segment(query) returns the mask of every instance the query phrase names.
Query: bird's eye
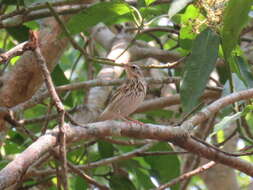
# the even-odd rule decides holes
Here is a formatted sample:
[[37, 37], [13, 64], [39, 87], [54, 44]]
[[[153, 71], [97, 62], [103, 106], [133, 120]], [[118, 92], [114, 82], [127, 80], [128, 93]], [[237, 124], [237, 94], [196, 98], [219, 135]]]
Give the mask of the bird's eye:
[[132, 69], [136, 69], [138, 68], [134, 65], [133, 64]]

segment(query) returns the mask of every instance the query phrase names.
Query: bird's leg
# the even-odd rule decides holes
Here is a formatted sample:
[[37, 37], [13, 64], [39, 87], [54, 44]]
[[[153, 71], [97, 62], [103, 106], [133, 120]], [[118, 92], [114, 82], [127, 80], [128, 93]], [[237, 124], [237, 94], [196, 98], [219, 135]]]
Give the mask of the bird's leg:
[[125, 117], [126, 120], [128, 120], [128, 122], [137, 124], [138, 125], [145, 125], [143, 122], [133, 119], [129, 117]]
[[126, 116], [127, 117], [123, 117], [121, 114], [120, 117], [123, 121], [125, 121], [128, 125], [132, 126], [132, 124], [133, 124], [142, 125], [140, 126], [146, 125], [142, 122], [137, 120], [135, 120], [131, 118]]
[[128, 125], [132, 125], [132, 122], [130, 121], [125, 117], [120, 114], [118, 115], [121, 120], [125, 121]]
[[118, 115], [120, 119], [128, 123], [128, 125], [131, 125], [132, 127], [132, 124], [143, 125], [144, 125], [144, 123], [140, 121], [136, 120], [133, 119], [127, 116], [124, 117], [121, 113], [120, 115], [120, 111], [118, 111]]

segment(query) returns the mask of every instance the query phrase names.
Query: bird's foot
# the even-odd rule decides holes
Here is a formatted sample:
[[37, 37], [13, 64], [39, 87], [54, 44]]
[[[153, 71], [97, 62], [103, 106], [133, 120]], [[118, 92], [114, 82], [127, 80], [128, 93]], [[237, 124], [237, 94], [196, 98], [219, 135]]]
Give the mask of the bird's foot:
[[132, 118], [127, 117], [125, 118], [127, 123], [130, 125], [134, 124], [141, 125], [142, 126], [146, 124], [142, 122], [137, 120], [132, 119]]

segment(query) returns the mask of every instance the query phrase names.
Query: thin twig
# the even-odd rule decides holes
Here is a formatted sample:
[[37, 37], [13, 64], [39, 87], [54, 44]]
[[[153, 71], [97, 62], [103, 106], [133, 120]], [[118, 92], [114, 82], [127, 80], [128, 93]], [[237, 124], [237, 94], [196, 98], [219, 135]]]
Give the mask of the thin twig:
[[226, 139], [221, 142], [216, 144], [215, 146], [219, 147], [224, 145], [226, 143], [233, 137], [237, 134], [238, 131], [237, 128], [235, 129], [234, 130]]
[[[95, 79], [97, 80], [93, 80], [75, 83], [66, 85], [61, 85], [63, 86], [56, 87], [57, 92], [61, 93], [70, 90], [76, 90], [84, 88], [92, 87], [97, 86], [109, 86], [118, 85], [123, 83], [127, 80], [125, 79], [117, 79], [109, 81], [107, 80]], [[44, 91], [39, 94], [35, 94], [32, 98], [11, 108], [0, 107], [0, 113], [7, 114], [8, 114], [10, 110], [14, 113], [23, 111], [24, 110], [34, 106], [40, 103], [50, 95], [49, 91]], [[162, 79], [146, 78], [146, 82], [153, 84], [169, 83], [173, 83], [176, 81], [180, 81], [180, 78], [174, 77], [170, 77]], [[24, 123], [22, 122], [22, 120], [20, 124]]]
[[252, 132], [244, 118], [241, 120], [242, 124], [243, 125], [241, 125], [245, 132], [248, 138], [253, 139], [253, 135]]
[[[119, 59], [129, 48], [133, 45], [137, 38], [140, 33], [141, 29], [143, 25], [143, 21], [145, 20], [142, 19], [140, 26], [138, 26], [137, 32], [133, 38], [131, 40], [125, 49], [117, 56], [115, 60]], [[123, 65], [122, 63], [121, 65]]]
[[[169, 106], [180, 104], [180, 96], [177, 94], [174, 95], [169, 97], [166, 97], [156, 98], [152, 100], [148, 100], [144, 101], [136, 111], [135, 113], [140, 113], [146, 111], [154, 110], [155, 109], [160, 109]], [[18, 122], [21, 124], [27, 124], [38, 123], [44, 121], [45, 119], [49, 119], [51, 120], [57, 118], [58, 114], [52, 114], [48, 116], [49, 117], [44, 116], [32, 119], [22, 120]], [[220, 98], [220, 93], [214, 92], [207, 92], [203, 94], [202, 99], [217, 99], [219, 96]], [[68, 113], [72, 113], [77, 112], [83, 110], [87, 108], [85, 105], [81, 105], [66, 112]], [[1, 112], [4, 112], [5, 109], [2, 110]], [[1, 108], [0, 106], [0, 110], [1, 110]]]
[[[126, 160], [131, 158], [134, 157], [138, 156], [138, 154], [139, 154], [146, 151], [152, 147], [157, 142], [152, 142], [130, 152], [125, 153], [120, 155], [108, 158], [94, 162], [83, 165], [80, 165], [76, 166], [78, 169], [83, 170], [98, 167], [104, 165], [106, 165], [120, 161]], [[51, 174], [53, 172], [53, 173], [56, 171], [51, 170], [46, 172], [49, 174]]]
[[140, 157], [145, 156], [153, 156], [168, 155], [173, 155], [184, 154], [188, 154], [191, 152], [183, 151], [157, 151], [153, 152], [147, 152], [137, 153], [137, 156], [142, 156]]
[[59, 152], [61, 157], [60, 161], [61, 161], [62, 170], [61, 174], [63, 179], [62, 178], [62, 183], [64, 190], [68, 190], [68, 186], [67, 169], [67, 160], [66, 155], [67, 157], [66, 148], [66, 141], [65, 124], [64, 120], [65, 116], [65, 111], [64, 111], [60, 113], [59, 124], [59, 144], [60, 142], [59, 148]]
[[[19, 14], [16, 15], [9, 18], [3, 19], [5, 20], [0, 20], [0, 28], [5, 28], [17, 26], [21, 25], [22, 23], [37, 19], [39, 19], [47, 17], [52, 16], [51, 12], [48, 10], [44, 8], [40, 10], [31, 11], [26, 14], [25, 13]], [[76, 13], [82, 10], [87, 8], [89, 3], [84, 1], [78, 4], [74, 4], [66, 6], [59, 6], [57, 9], [57, 14], [61, 15], [70, 14]]]
[[26, 42], [28, 41], [24, 42], [16, 46], [8, 51], [4, 53], [0, 54], [0, 64], [6, 63], [7, 61], [16, 56], [22, 55], [25, 52], [24, 47], [28, 42]]
[[[41, 135], [44, 135], [48, 127], [48, 126], [50, 119], [45, 119], [47, 120], [43, 120], [45, 121], [43, 126], [41, 130]], [[46, 114], [46, 118], [49, 118], [49, 116], [52, 110], [52, 102], [51, 100], [48, 106], [48, 110]]]
[[29, 130], [28, 130], [22, 125], [17, 121], [16, 121], [12, 112], [8, 113], [10, 114], [4, 116], [5, 121], [9, 122], [12, 126], [15, 126], [17, 130], [25, 134], [29, 137], [34, 141], [38, 138]]
[[[30, 13], [30, 12], [42, 9], [47, 8], [47, 7], [46, 3], [38, 3], [30, 7], [25, 7], [21, 9], [17, 10], [14, 11], [6, 14], [1, 15], [0, 17], [0, 21], [1, 21], [8, 18], [18, 15], [24, 15]], [[83, 1], [77, 0], [63, 0], [65, 1], [52, 2], [52, 6], [56, 6], [54, 7], [69, 5], [78, 4], [83, 3]]]
[[156, 190], [163, 190], [176, 184], [182, 181], [191, 177], [207, 170], [210, 168], [214, 167], [217, 164], [213, 161], [209, 162], [208, 163], [201, 166], [195, 169], [180, 176], [163, 185], [159, 186]]
[[234, 153], [226, 152], [222, 150], [217, 147], [210, 144], [202, 140], [197, 138], [198, 137], [191, 136], [191, 138], [200, 143], [204, 145], [208, 148], [210, 148], [216, 150], [218, 152], [220, 152], [229, 156], [239, 157], [242, 156], [252, 155], [253, 153], [253, 151], [249, 152], [239, 153]]
[[[148, 28], [145, 28], [141, 30], [140, 34], [148, 33], [153, 32], [164, 32], [169, 33], [167, 32], [172, 33], [179, 34], [179, 31], [173, 28], [163, 27], [152, 27]], [[130, 28], [126, 28], [125, 31], [134, 31], [139, 29], [136, 27], [128, 27]]]
[[183, 128], [187, 130], [191, 130], [200, 123], [204, 122], [206, 120], [213, 114], [214, 114], [226, 106], [230, 105], [241, 100], [247, 100], [253, 97], [253, 89], [247, 89], [249, 90], [244, 90], [239, 92], [235, 92], [231, 94], [221, 98], [215, 101], [201, 110], [201, 111], [197, 113], [191, 118], [184, 122], [181, 126]]
[[32, 50], [36, 47], [34, 47], [35, 45], [35, 41], [33, 40], [35, 40], [31, 34], [30, 33], [29, 40], [29, 41], [24, 42], [16, 46], [10, 50], [4, 53], [0, 54], [0, 64], [5, 63], [6, 63], [12, 58], [16, 56], [22, 55], [25, 51]]
[[[53, 113], [55, 114], [46, 115], [48, 116], [43, 116], [31, 119], [23, 120], [19, 121], [20, 124], [24, 125], [29, 124], [38, 123], [42, 122], [46, 120], [51, 120], [55, 119], [60, 115], [57, 113]], [[77, 112], [77, 111], [81, 111], [81, 110], [85, 109], [86, 106], [85, 105], [81, 105], [79, 106], [78, 106], [66, 111], [66, 113], [70, 113], [69, 114]]]
[[[69, 40], [73, 47], [79, 51], [86, 59], [91, 61], [96, 62], [103, 64], [122, 67], [125, 66], [121, 63], [116, 63], [115, 60], [108, 59], [104, 58], [98, 58], [88, 55], [85, 51], [72, 37], [70, 33], [62, 21], [49, 3], [47, 3], [48, 7], [58, 23], [62, 29], [64, 33]], [[177, 61], [173, 63], [170, 63], [162, 65], [156, 65], [140, 66], [141, 68], [148, 69], [155, 68], [160, 69], [167, 68], [171, 68], [176, 67], [174, 66], [180, 63], [178, 62], [182, 62], [184, 60], [184, 56], [183, 58], [181, 58]], [[131, 64], [130, 62], [129, 64]]]
[[57, 163], [56, 165], [56, 170], [57, 184], [57, 189], [60, 190], [61, 190], [61, 178], [60, 171]]
[[71, 124], [78, 126], [81, 126], [85, 128], [87, 126], [84, 126], [84, 125], [80, 123], [75, 120], [74, 119], [68, 112], [65, 112], [65, 114]]
[[92, 178], [88, 175], [86, 174], [81, 170], [69, 162], [67, 163], [69, 168], [75, 173], [77, 174], [90, 184], [91, 184], [97, 187], [101, 190], [109, 190], [109, 188], [97, 182]]
[[180, 125], [192, 115], [204, 105], [204, 102], [201, 102], [195, 106], [191, 111], [185, 114], [181, 120], [177, 125]]
[[38, 179], [35, 183], [24, 185], [16, 190], [29, 190], [33, 189], [34, 186], [34, 189], [37, 189], [36, 186], [41, 185], [45, 183], [46, 183], [51, 180], [54, 176], [48, 176], [50, 177], [46, 177], [42, 179]]
[[66, 153], [66, 142], [65, 129], [64, 120], [65, 112], [64, 107], [55, 89], [51, 76], [46, 64], [46, 61], [43, 56], [39, 47], [38, 38], [37, 33], [33, 32], [34, 38], [37, 39], [36, 42], [36, 48], [34, 52], [37, 60], [37, 62], [40, 67], [41, 68], [44, 79], [49, 92], [54, 104], [55, 104], [57, 110], [60, 115], [59, 118], [59, 141], [60, 145], [59, 147], [59, 151], [61, 155], [61, 161], [62, 167], [61, 174], [63, 178], [62, 181], [64, 190], [68, 190], [67, 173]]
[[115, 162], [129, 159], [136, 156], [138, 154], [142, 152], [144, 152], [151, 148], [156, 142], [152, 142], [130, 152], [125, 153], [121, 155], [108, 158], [98, 161], [90, 163], [87, 164], [82, 166], [77, 166], [81, 169], [85, 169], [97, 167], [103, 165], [107, 165]]
[[116, 144], [128, 146], [133, 146], [144, 145], [148, 143], [152, 142], [152, 140], [132, 140], [134, 139], [126, 140], [122, 140], [114, 139], [110, 137], [104, 137], [103, 140], [111, 143]]

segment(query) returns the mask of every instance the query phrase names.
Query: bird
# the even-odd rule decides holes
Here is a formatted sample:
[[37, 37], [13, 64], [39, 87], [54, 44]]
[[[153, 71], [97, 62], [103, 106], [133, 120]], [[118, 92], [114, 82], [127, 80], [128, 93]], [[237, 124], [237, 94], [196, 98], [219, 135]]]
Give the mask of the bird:
[[131, 120], [132, 121], [140, 124], [141, 122], [131, 119], [128, 116], [135, 111], [145, 98], [147, 90], [147, 84], [145, 80], [144, 81], [144, 76], [141, 69], [138, 65], [132, 64], [124, 64], [124, 68], [126, 72], [127, 76], [127, 78], [126, 82], [119, 87], [114, 93], [111, 98], [106, 108], [105, 109], [97, 119], [96, 121], [101, 121], [110, 120], [121, 119], [127, 121]]

